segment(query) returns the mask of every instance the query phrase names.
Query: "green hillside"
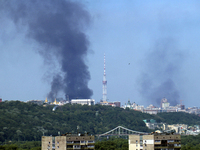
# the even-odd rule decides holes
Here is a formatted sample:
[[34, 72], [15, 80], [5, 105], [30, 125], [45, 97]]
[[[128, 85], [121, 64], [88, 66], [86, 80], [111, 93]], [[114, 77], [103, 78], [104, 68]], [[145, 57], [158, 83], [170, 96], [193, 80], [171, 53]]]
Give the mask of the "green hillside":
[[165, 113], [157, 115], [151, 115], [128, 109], [116, 108], [108, 106], [99, 106], [101, 105], [90, 106], [72, 105], [68, 104], [57, 108], [56, 111], [52, 111], [53, 106], [47, 106], [45, 107], [34, 104], [20, 102], [18, 101], [8, 101], [0, 103], [0, 142], [10, 141], [33, 141], [31, 140], [39, 141], [42, 135], [58, 135], [58, 131], [62, 134], [67, 132], [76, 133], [77, 131], [77, 126], [79, 126], [79, 132], [85, 133], [85, 131], [91, 134], [101, 134], [120, 125], [133, 130], [146, 132], [150, 132], [143, 121], [145, 119], [154, 119], [160, 122], [166, 122], [183, 123], [189, 119], [191, 120], [188, 123], [196, 124], [200, 122], [200, 117], [193, 115], [182, 113]]
[[165, 122], [169, 124], [175, 124], [179, 123], [191, 125], [200, 125], [200, 117], [194, 114], [191, 114], [179, 112], [173, 112], [169, 113], [161, 113], [157, 114], [157, 117], [161, 117], [160, 118], [160, 119], [158, 118], [157, 121], [161, 122]]

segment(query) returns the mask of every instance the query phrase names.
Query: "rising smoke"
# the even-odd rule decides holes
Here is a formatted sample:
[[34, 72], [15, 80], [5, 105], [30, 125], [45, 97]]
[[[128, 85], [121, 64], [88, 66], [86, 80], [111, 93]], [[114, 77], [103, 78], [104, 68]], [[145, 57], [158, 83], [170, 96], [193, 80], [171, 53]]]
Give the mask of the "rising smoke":
[[138, 81], [140, 89], [139, 90], [140, 94], [147, 100], [157, 104], [158, 106], [160, 103], [162, 98], [165, 97], [167, 98], [171, 105], [176, 105], [180, 99], [180, 96], [179, 91], [177, 87], [177, 81], [179, 77], [181, 68], [182, 61], [184, 60], [184, 56], [183, 52], [179, 49], [177, 48], [175, 40], [171, 38], [165, 38], [158, 41], [157, 41], [153, 49], [151, 49], [144, 60], [144, 71], [141, 75]]
[[46, 59], [48, 59], [50, 55], [56, 57], [57, 62], [61, 65], [61, 69], [59, 73], [55, 74], [52, 78], [51, 86], [51, 90], [48, 95], [51, 100], [55, 99], [59, 91], [65, 92], [66, 99], [69, 96], [70, 99], [75, 98], [90, 98], [93, 93], [88, 87], [88, 82], [90, 79], [90, 74], [84, 60], [88, 52], [89, 41], [84, 33], [85, 27], [90, 24], [90, 17], [89, 13], [85, 10], [83, 5], [75, 1], [65, 0], [0, 0], [0, 13], [5, 15], [11, 19], [12, 19], [16, 26], [23, 26], [28, 28], [27, 33], [27, 37], [30, 38], [38, 43], [42, 46], [42, 50], [40, 50], [40, 54]]

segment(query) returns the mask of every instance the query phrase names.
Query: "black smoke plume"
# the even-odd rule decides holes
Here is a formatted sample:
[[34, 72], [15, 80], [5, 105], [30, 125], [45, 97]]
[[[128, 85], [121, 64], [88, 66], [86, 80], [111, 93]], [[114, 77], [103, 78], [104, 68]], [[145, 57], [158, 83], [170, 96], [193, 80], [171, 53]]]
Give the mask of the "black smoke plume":
[[0, 0], [0, 13], [6, 15], [13, 20], [14, 23], [18, 26], [23, 26], [28, 28], [27, 33], [27, 37], [30, 38], [42, 46], [42, 50], [40, 50], [40, 54], [46, 59], [48, 59], [50, 55], [55, 57], [58, 62], [61, 66], [60, 72], [55, 75], [52, 80], [51, 89], [50, 94], [49, 92], [48, 97], [52, 99], [56, 98], [57, 94], [61, 91], [65, 93], [66, 98], [69, 96], [70, 99], [75, 98], [90, 98], [93, 93], [88, 87], [88, 83], [90, 79], [90, 74], [84, 60], [87, 54], [88, 50], [89, 42], [84, 32], [85, 28], [90, 24], [91, 19], [89, 14], [86, 10], [82, 4], [76, 1], [64, 0]]
[[154, 48], [150, 50], [143, 62], [144, 62], [144, 71], [141, 75], [138, 81], [140, 89], [139, 90], [140, 93], [146, 100], [151, 101], [155, 104], [160, 105], [161, 99], [164, 97], [166, 97], [171, 105], [176, 105], [180, 99], [180, 94], [177, 86], [177, 82], [179, 79], [181, 66], [183, 59], [184, 61], [184, 56], [183, 52], [179, 49], [177, 48], [175, 40], [171, 38], [165, 38], [158, 41], [157, 41]]

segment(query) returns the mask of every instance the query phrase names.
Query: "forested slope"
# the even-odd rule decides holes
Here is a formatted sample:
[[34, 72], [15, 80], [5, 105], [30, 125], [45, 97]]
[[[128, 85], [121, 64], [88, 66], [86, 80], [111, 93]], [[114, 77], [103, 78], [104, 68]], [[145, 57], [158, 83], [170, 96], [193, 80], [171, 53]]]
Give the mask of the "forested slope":
[[[199, 122], [200, 118], [197, 116], [183, 113], [179, 113], [171, 115], [163, 114], [155, 115], [151, 115], [132, 110], [112, 107], [108, 106], [102, 106], [98, 105], [92, 106], [88, 106], [74, 105], [68, 104], [57, 108], [56, 111], [52, 111], [53, 106], [50, 105], [45, 107], [34, 104], [20, 102], [18, 101], [8, 101], [0, 103], [0, 141], [3, 142], [6, 140], [18, 141], [25, 141], [40, 140], [42, 135], [58, 135], [59, 130], [62, 135], [67, 132], [76, 133], [77, 131], [77, 126], [79, 126], [79, 131], [83, 133], [86, 131], [92, 134], [101, 134], [120, 125], [133, 130], [140, 131], [149, 132], [143, 121], [145, 119], [153, 119], [164, 122], [169, 122], [184, 123], [184, 120], [190, 118], [190, 122], [195, 124]], [[178, 114], [179, 119], [171, 117]]]
[[42, 135], [58, 135], [58, 130], [62, 134], [68, 132], [77, 133], [77, 126], [79, 126], [79, 132], [90, 132], [90, 134], [99, 134], [107, 131], [119, 125], [124, 126], [131, 129], [143, 131], [148, 131], [144, 123], [138, 114], [142, 114], [141, 113], [129, 110], [125, 110], [120, 108], [116, 108], [97, 105], [93, 106], [89, 106], [73, 105], [68, 104], [57, 108], [56, 111], [52, 111], [53, 106], [49, 106], [45, 107], [34, 104], [20, 102], [18, 101], [9, 101], [0, 103], [0, 121], [1, 119], [0, 128], [0, 141], [11, 140], [40, 140]]
[[157, 114], [157, 117], [161, 117], [160, 118], [160, 119], [158, 118], [157, 121], [161, 122], [165, 122], [169, 124], [175, 124], [179, 123], [191, 125], [200, 125], [200, 117], [198, 115], [185, 113], [179, 112], [173, 112], [169, 113], [161, 113]]

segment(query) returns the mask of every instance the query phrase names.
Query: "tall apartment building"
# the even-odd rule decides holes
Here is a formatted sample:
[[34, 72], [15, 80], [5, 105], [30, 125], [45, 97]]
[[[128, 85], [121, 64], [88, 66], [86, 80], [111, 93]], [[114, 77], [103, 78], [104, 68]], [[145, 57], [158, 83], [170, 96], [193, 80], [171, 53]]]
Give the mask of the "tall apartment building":
[[66, 135], [62, 136], [42, 136], [42, 150], [73, 150], [77, 149], [82, 150], [93, 150], [95, 149], [95, 145], [94, 136], [90, 136], [86, 135], [82, 136], [74, 135]]
[[129, 135], [129, 150], [180, 150], [181, 148], [181, 136], [178, 134], [168, 134], [160, 133], [162, 134], [155, 133], [157, 134], [149, 135]]

